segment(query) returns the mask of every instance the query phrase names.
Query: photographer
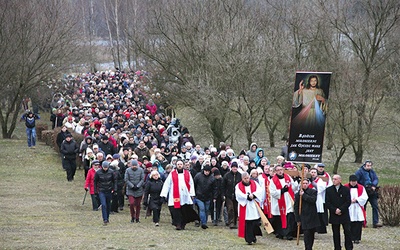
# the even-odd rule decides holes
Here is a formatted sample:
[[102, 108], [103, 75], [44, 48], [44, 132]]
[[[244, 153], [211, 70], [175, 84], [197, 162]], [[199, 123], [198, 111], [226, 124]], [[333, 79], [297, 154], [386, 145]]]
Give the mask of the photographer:
[[[369, 201], [372, 207], [373, 221], [373, 228], [378, 228], [383, 226], [379, 223], [379, 219], [378, 196], [378, 183], [379, 181], [377, 176], [375, 172], [372, 168], [373, 163], [369, 160], [366, 160], [362, 166], [356, 171], [355, 175], [357, 176], [358, 182], [360, 184], [364, 186], [367, 192], [368, 196], [368, 203]], [[366, 206], [365, 204], [365, 210], [366, 208], [367, 204]]]

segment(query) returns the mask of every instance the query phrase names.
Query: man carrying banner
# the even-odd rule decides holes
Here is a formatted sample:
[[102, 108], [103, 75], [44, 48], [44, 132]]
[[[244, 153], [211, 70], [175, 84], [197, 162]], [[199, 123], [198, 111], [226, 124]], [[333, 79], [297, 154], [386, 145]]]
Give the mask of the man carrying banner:
[[364, 206], [368, 200], [368, 196], [366, 191], [364, 187], [357, 183], [357, 176], [352, 174], [349, 178], [349, 183], [343, 185], [350, 189], [351, 200], [351, 204], [349, 208], [349, 212], [351, 224], [351, 239], [355, 244], [359, 244], [361, 239], [362, 230], [362, 226], [366, 224], [366, 212]]
[[183, 169], [184, 164], [182, 160], [178, 160], [176, 163], [176, 169], [170, 173], [165, 181], [163, 188], [161, 192], [160, 197], [168, 197], [168, 204], [171, 215], [172, 216], [173, 224], [176, 228], [176, 230], [181, 230], [185, 229], [185, 225], [190, 222], [197, 220], [199, 220], [199, 217], [193, 209], [192, 207], [193, 203], [192, 199], [195, 195], [195, 191], [194, 184], [192, 177], [189, 171]]
[[273, 216], [272, 225], [275, 230], [277, 238], [283, 239], [284, 237], [288, 240], [293, 240], [293, 235], [296, 229], [296, 225], [294, 215], [293, 205], [294, 201], [294, 192], [298, 187], [298, 183], [293, 181], [293, 179], [288, 175], [284, 173], [284, 168], [280, 165], [275, 165], [275, 174], [270, 183], [271, 205], [271, 212]]
[[254, 180], [250, 180], [250, 175], [245, 171], [242, 175], [242, 181], [237, 184], [235, 188], [235, 196], [237, 201], [239, 205], [239, 219], [238, 236], [245, 239], [246, 242], [250, 245], [257, 242], [256, 235], [262, 236], [262, 233], [260, 229], [260, 216], [258, 212], [256, 202], [261, 203], [262, 189]]
[[[316, 229], [319, 225], [319, 220], [316, 220], [317, 216], [317, 209], [315, 205], [317, 198], [317, 191], [309, 187], [311, 182], [307, 179], [304, 179], [302, 183], [302, 187], [300, 191], [296, 193], [295, 198], [294, 211], [297, 224], [301, 226], [303, 230], [304, 236], [304, 244], [306, 250], [312, 250], [313, 245], [314, 241], [314, 237]], [[300, 203], [300, 199], [302, 199], [301, 206]], [[300, 213], [299, 207], [302, 211]]]

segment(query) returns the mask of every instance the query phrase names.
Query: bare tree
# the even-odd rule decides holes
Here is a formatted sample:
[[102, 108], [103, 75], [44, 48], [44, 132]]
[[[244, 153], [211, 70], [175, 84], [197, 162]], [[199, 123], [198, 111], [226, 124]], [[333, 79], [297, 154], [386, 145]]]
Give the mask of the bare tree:
[[76, 30], [74, 28], [76, 23], [72, 9], [67, 3], [63, 3], [59, 1], [43, 0], [37, 0], [25, 2], [14, 0], [1, 0], [0, 21], [0, 55], [2, 59], [0, 63], [0, 85], [2, 89], [0, 96], [4, 104], [0, 105], [0, 122], [2, 129], [3, 138], [11, 138], [19, 115], [21, 99], [33, 91], [36, 87], [41, 85], [53, 78], [56, 78], [61, 71], [65, 69], [65, 66], [70, 64], [76, 46], [73, 46], [77, 40], [75, 34]]
[[[201, 115], [208, 121], [210, 130], [213, 135], [215, 144], [228, 139], [231, 134], [225, 135], [225, 125], [231, 120], [230, 107], [234, 100], [239, 100], [240, 105], [247, 103], [243, 99], [250, 96], [241, 94], [237, 91], [248, 91], [251, 95], [253, 89], [251, 84], [257, 80], [259, 87], [260, 81], [253, 77], [254, 70], [258, 61], [254, 56], [257, 51], [257, 44], [260, 32], [261, 24], [251, 16], [252, 12], [248, 8], [243, 1], [237, 0], [233, 1], [183, 1], [169, 1], [163, 4], [162, 8], [154, 9], [154, 18], [152, 22], [152, 26], [147, 29], [152, 36], [150, 42], [134, 40], [136, 44], [151, 61], [156, 62], [165, 79], [159, 82], [157, 88], [167, 91], [175, 104], [191, 108]], [[255, 102], [253, 100], [245, 109], [250, 112], [249, 107], [254, 107]], [[262, 113], [254, 116], [262, 119]], [[239, 111], [245, 110], [241, 106]]]
[[324, 14], [329, 21], [337, 31], [348, 44], [345, 48], [349, 50], [349, 55], [356, 66], [354, 74], [357, 78], [348, 85], [347, 91], [352, 93], [352, 102], [349, 108], [350, 112], [354, 111], [355, 120], [347, 129], [351, 129], [350, 136], [356, 135], [356, 139], [351, 142], [351, 146], [355, 155], [355, 162], [362, 162], [364, 151], [369, 141], [373, 127], [375, 118], [385, 96], [386, 90], [388, 86], [388, 76], [384, 69], [384, 65], [394, 54], [398, 49], [398, 43], [388, 38], [394, 34], [399, 32], [400, 5], [396, 0], [368, 0], [366, 1], [331, 2], [321, 2]]

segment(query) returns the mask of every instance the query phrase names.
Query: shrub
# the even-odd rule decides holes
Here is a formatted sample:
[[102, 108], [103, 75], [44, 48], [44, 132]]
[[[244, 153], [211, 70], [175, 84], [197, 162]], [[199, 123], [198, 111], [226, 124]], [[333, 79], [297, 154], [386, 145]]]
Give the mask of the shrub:
[[36, 126], [36, 130], [37, 136], [39, 141], [43, 141], [42, 138], [42, 131], [47, 130], [48, 130], [48, 125], [46, 124], [37, 124]]
[[380, 188], [379, 191], [380, 198], [378, 204], [379, 204], [380, 214], [382, 221], [384, 225], [395, 226], [400, 226], [400, 185], [388, 185]]
[[46, 145], [50, 146], [54, 146], [53, 143], [53, 137], [54, 131], [52, 130], [43, 130], [42, 132], [41, 130], [41, 135], [42, 141], [46, 143]]

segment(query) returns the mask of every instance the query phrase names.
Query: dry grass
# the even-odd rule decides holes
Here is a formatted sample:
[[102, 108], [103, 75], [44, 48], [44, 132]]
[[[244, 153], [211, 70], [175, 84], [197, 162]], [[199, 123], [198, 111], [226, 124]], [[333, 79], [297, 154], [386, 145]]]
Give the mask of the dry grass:
[[[240, 249], [245, 248], [266, 249], [304, 249], [303, 241], [297, 247], [295, 241], [281, 241], [268, 234], [259, 238], [257, 245], [247, 246], [243, 239], [237, 237], [237, 230], [230, 230], [222, 226], [215, 227], [211, 226], [206, 231], [188, 224], [186, 231], [177, 231], [170, 225], [170, 217], [167, 207], [163, 207], [160, 227], [155, 227], [149, 218], [145, 219], [142, 211], [140, 224], [131, 224], [127, 203], [124, 211], [111, 216], [109, 226], [102, 226], [101, 211], [95, 212], [91, 211], [90, 196], [87, 197], [85, 205], [82, 207], [84, 175], [82, 170], [78, 170], [74, 182], [70, 183], [66, 181], [66, 173], [62, 170], [60, 159], [53, 149], [41, 143], [34, 149], [28, 149], [26, 145], [23, 124], [19, 124], [16, 133], [20, 140], [0, 140], [0, 201], [0, 249], [7, 249], [188, 249]], [[399, 249], [398, 244], [400, 240], [400, 228], [385, 227], [380, 229], [372, 229], [371, 225], [363, 233], [363, 239], [361, 245], [355, 245], [355, 249]], [[382, 143], [378, 142], [377, 149], [368, 153], [371, 159], [375, 159], [377, 171], [382, 183], [392, 183], [397, 180], [400, 172], [397, 167], [399, 163], [399, 156], [387, 154]], [[315, 249], [333, 249], [332, 235], [328, 226], [328, 235], [316, 235]], [[345, 179], [358, 168], [358, 164], [352, 163], [349, 155], [339, 170]], [[280, 146], [276, 148], [267, 148], [266, 152], [268, 156], [278, 155]], [[331, 171], [329, 152], [325, 152], [328, 166], [327, 170]], [[201, 138], [194, 129], [192, 132], [196, 138]], [[185, 125], [190, 126], [189, 122], [185, 120]], [[44, 115], [43, 123], [47, 120]], [[370, 219], [372, 213], [368, 211]]]

